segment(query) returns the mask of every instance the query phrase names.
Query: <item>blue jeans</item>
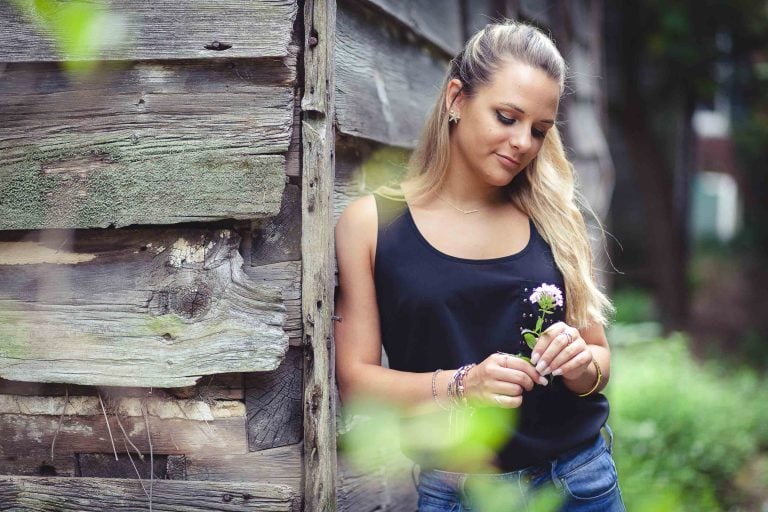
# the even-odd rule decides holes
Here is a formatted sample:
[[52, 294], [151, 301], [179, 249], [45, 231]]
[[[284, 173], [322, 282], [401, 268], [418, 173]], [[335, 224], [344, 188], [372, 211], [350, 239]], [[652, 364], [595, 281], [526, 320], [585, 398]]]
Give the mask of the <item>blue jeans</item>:
[[607, 423], [604, 427], [608, 441], [601, 434], [587, 447], [570, 451], [544, 464], [511, 472], [491, 474], [475, 474], [459, 473], [436, 470], [425, 470], [420, 473], [417, 488], [419, 496], [418, 507], [419, 512], [467, 512], [481, 510], [475, 507], [488, 502], [489, 488], [495, 496], [495, 502], [482, 508], [495, 511], [525, 510], [547, 486], [554, 490], [556, 506], [545, 510], [565, 512], [625, 512], [612, 453], [613, 435]]

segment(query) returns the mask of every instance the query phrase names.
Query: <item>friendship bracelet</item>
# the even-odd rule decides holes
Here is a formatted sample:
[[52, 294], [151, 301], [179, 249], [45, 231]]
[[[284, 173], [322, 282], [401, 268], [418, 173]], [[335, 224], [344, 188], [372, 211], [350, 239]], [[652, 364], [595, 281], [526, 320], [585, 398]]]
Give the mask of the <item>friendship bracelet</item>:
[[601, 382], [602, 378], [602, 374], [601, 369], [596, 359], [593, 356], [592, 363], [594, 364], [596, 371], [596, 380], [594, 386], [587, 392], [583, 394], [578, 394], [579, 397], [586, 397], [590, 395], [597, 390]]
[[436, 404], [442, 409], [447, 411], [451, 409], [443, 405], [438, 401], [436, 386], [436, 378], [439, 372], [443, 371], [442, 369], [438, 369], [433, 372], [432, 379], [432, 392], [433, 398]]

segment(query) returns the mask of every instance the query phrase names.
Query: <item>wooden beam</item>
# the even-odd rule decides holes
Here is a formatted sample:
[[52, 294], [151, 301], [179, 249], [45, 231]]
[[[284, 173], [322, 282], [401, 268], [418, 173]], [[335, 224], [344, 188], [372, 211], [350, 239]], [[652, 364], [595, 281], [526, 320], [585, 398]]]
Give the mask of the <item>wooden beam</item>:
[[373, 140], [384, 144], [408, 148], [414, 147], [428, 112], [437, 97], [442, 79], [447, 69], [447, 60], [444, 55], [433, 52], [416, 42], [407, 42], [392, 36], [385, 28], [366, 18], [355, 9], [346, 7], [339, 9], [336, 50], [336, 114], [339, 132], [348, 135]]
[[0, 83], [0, 229], [79, 228], [171, 223], [229, 218], [250, 219], [277, 215], [285, 183], [286, 159], [292, 132], [296, 56], [288, 60], [173, 63], [163, 62], [135, 63], [85, 78], [69, 78], [55, 64], [7, 65]]
[[406, 26], [414, 34], [421, 37], [435, 45], [451, 57], [460, 50], [463, 43], [460, 16], [459, 0], [440, 0], [439, 8], [433, 0], [366, 0], [367, 3], [377, 8]]
[[[125, 44], [106, 48], [97, 55], [63, 55], [57, 50], [55, 38], [49, 28], [36, 25], [17, 8], [18, 2], [0, 2], [0, 33], [5, 34], [6, 43], [0, 52], [0, 62], [57, 61], [72, 59], [85, 60], [154, 60], [177, 59], [208, 59], [242, 57], [279, 57], [287, 55], [293, 25], [297, 12], [297, 0], [220, 0], [214, 3], [201, 4], [168, 0], [135, 0], [128, 2], [101, 3], [109, 6], [110, 13], [124, 25]], [[215, 41], [229, 45], [229, 49], [205, 49]], [[88, 2], [91, 9], [99, 9], [99, 3]], [[73, 0], [85, 4], [87, 0]]]
[[194, 385], [200, 376], [219, 373], [275, 370], [288, 350], [288, 336], [283, 329], [285, 310], [280, 287], [252, 280], [244, 274], [239, 250], [240, 236], [231, 230], [175, 229], [131, 230], [5, 232], [0, 240], [0, 377], [10, 380], [115, 386], [178, 387]]
[[191, 480], [226, 481], [246, 481], [266, 483], [284, 484], [299, 489], [302, 485], [302, 443], [290, 445], [243, 454], [211, 454], [199, 453], [186, 456], [187, 478]]
[[249, 373], [245, 375], [245, 391], [247, 415], [248, 442], [250, 451], [256, 451], [295, 444], [301, 441], [303, 434], [302, 408], [303, 374], [302, 368], [303, 348], [289, 349], [283, 362], [277, 370], [270, 372]]
[[304, 511], [336, 511], [336, 450], [335, 405], [332, 392], [335, 379], [333, 364], [332, 320], [334, 293], [333, 201], [335, 134], [334, 128], [335, 76], [334, 55], [336, 16], [336, 0], [306, 0], [304, 10], [305, 41], [304, 52], [305, 82], [304, 86], [302, 134], [303, 146], [302, 201], [302, 315], [306, 348], [304, 366]]
[[[32, 510], [49, 512], [100, 512], [106, 510], [148, 510], [149, 500], [138, 480], [102, 478], [84, 478], [0, 476], [0, 510]], [[200, 482], [169, 480], [154, 480], [152, 484], [152, 502], [155, 510], [192, 512], [233, 511], [256, 510], [264, 512], [296, 512], [300, 500], [295, 489], [284, 485], [241, 482]], [[143, 488], [150, 489], [150, 480], [142, 480]]]

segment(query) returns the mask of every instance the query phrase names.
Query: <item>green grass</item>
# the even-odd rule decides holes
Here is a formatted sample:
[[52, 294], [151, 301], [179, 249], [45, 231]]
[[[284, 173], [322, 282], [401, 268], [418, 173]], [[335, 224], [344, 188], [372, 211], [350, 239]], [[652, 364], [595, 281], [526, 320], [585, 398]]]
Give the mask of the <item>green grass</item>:
[[678, 335], [669, 338], [623, 344], [620, 338], [614, 344], [611, 381], [607, 391], [612, 407], [610, 422], [616, 435], [615, 456], [627, 509], [637, 512], [746, 510], [738, 505], [744, 498], [733, 484], [739, 471], [749, 462], [768, 449], [768, 386], [752, 369], [724, 367], [716, 361], [698, 363], [690, 356], [685, 337]]

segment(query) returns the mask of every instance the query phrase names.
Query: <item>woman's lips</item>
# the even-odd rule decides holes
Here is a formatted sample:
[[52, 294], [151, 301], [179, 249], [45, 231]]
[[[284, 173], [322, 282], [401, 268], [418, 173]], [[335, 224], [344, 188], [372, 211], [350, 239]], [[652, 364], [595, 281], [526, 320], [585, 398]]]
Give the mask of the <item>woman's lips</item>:
[[502, 163], [502, 165], [506, 167], [511, 168], [519, 166], [519, 162], [509, 157], [504, 156], [499, 154], [494, 154], [496, 155], [498, 160]]

